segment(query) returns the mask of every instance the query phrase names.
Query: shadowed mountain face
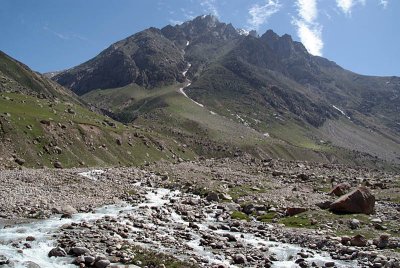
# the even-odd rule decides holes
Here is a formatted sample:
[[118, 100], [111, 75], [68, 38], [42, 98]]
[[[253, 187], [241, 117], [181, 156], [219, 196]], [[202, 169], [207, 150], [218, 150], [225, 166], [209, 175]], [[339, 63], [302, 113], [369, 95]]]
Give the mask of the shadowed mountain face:
[[[261, 132], [268, 132], [278, 126], [287, 126], [293, 124], [308, 129], [315, 140], [336, 141], [330, 124], [330, 131], [326, 132], [324, 126], [330, 122], [350, 121], [350, 125], [361, 127], [366, 132], [386, 138], [395, 144], [399, 144], [400, 120], [400, 77], [379, 77], [365, 76], [353, 73], [324, 58], [311, 55], [300, 42], [293, 41], [289, 35], [280, 36], [270, 30], [260, 36], [256, 34], [244, 35], [230, 24], [221, 23], [214, 16], [201, 16], [180, 25], [173, 26], [169, 25], [160, 30], [151, 28], [127, 38], [112, 45], [94, 58], [76, 67], [56, 75], [52, 79], [69, 88], [79, 95], [90, 94], [89, 101], [96, 105], [93, 91], [102, 94], [97, 89], [111, 89], [133, 85], [145, 88], [150, 92], [157, 88], [190, 80], [191, 84], [184, 90], [189, 97], [213, 111], [228, 118], [235, 120], [239, 117], [251, 127]], [[143, 100], [135, 104], [135, 98], [122, 100], [117, 110], [124, 113], [124, 118], [137, 118], [157, 111], [168, 105], [161, 97], [155, 101]], [[362, 146], [340, 145], [344, 147], [377, 155]], [[392, 153], [391, 160], [400, 156], [400, 148], [396, 147]], [[160, 106], [154, 106], [154, 103], [164, 103]], [[101, 107], [112, 110], [108, 105]], [[135, 116], [125, 116], [130, 113]], [[115, 90], [116, 96], [120, 92]]]

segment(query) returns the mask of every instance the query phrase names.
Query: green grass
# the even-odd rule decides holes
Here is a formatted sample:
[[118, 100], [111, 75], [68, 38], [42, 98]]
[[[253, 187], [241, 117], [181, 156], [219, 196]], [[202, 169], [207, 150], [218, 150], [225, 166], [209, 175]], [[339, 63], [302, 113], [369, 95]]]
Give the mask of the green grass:
[[275, 212], [270, 212], [266, 213], [257, 217], [257, 221], [258, 219], [259, 221], [268, 223], [272, 222], [273, 219], [277, 218], [277, 213]]
[[232, 198], [234, 200], [238, 199], [238, 198], [246, 196], [257, 193], [265, 193], [265, 189], [260, 189], [258, 190], [253, 188], [253, 187], [242, 185], [244, 186], [237, 186], [229, 189], [228, 193]]
[[249, 221], [250, 220], [249, 216], [242, 212], [238, 211], [234, 211], [231, 213], [231, 217], [232, 219], [241, 220]]
[[310, 219], [304, 215], [299, 214], [294, 216], [281, 218], [279, 221], [279, 223], [283, 224], [287, 227], [298, 228], [314, 228], [314, 225], [312, 225]]
[[[179, 150], [180, 143], [158, 133], [150, 133], [141, 129], [128, 127], [116, 122], [113, 128], [104, 122], [110, 119], [89, 110], [79, 105], [62, 102], [56, 102], [16, 93], [0, 93], [0, 114], [8, 113], [12, 116], [2, 119], [2, 134], [4, 138], [10, 138], [18, 156], [27, 160], [26, 166], [35, 168], [38, 164], [51, 167], [53, 162], [58, 160], [66, 167], [80, 166], [79, 162], [83, 162], [88, 166], [138, 165], [162, 159], [173, 161], [171, 151], [175, 152], [179, 157], [186, 159], [193, 159], [195, 155], [189, 148], [183, 152]], [[63, 149], [61, 154], [45, 153], [44, 147], [50, 147], [49, 143], [56, 144]], [[135, 137], [136, 132], [147, 139], [149, 145], [145, 145], [139, 137]], [[41, 123], [41, 119], [51, 121], [51, 126], [47, 126]], [[163, 143], [166, 148], [163, 152], [158, 147], [158, 143]], [[116, 143], [117, 138], [123, 139], [123, 143], [120, 147]], [[65, 111], [69, 108], [73, 108], [75, 115]], [[128, 145], [128, 136], [132, 139], [133, 146]], [[61, 125], [66, 126], [65, 130], [61, 130]], [[32, 126], [31, 131], [26, 127]]]

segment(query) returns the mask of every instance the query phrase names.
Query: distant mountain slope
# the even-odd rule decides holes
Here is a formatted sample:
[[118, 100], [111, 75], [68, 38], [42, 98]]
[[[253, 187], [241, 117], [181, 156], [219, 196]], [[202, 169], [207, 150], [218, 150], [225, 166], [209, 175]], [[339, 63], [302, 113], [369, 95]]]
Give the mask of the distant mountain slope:
[[[135, 93], [128, 99], [121, 98], [121, 90], [107, 90], [123, 87], [127, 90], [142, 92], [143, 87], [151, 94], [151, 90], [184, 82], [188, 85], [184, 90], [185, 94], [194, 101], [203, 105], [223, 118], [242, 124], [260, 133], [266, 133], [291, 145], [303, 148], [325, 150], [320, 148], [321, 144], [332, 144], [340, 148], [362, 152], [372, 156], [396, 162], [400, 162], [400, 119], [399, 115], [400, 77], [379, 77], [365, 76], [353, 73], [324, 58], [311, 55], [300, 42], [293, 41], [289, 35], [279, 36], [270, 29], [260, 37], [253, 33], [248, 35], [228, 24], [221, 23], [213, 16], [201, 16], [177, 26], [167, 26], [160, 30], [153, 28], [143, 31], [116, 43], [88, 62], [60, 73], [52, 79], [70, 88], [79, 95], [85, 94], [84, 98], [92, 104], [108, 110], [117, 119], [147, 125], [143, 118], [163, 118], [160, 112], [174, 105], [164, 99], [164, 95], [152, 100], [137, 97]], [[95, 95], [101, 96], [102, 91], [97, 89], [103, 89], [114, 103], [112, 107]], [[335, 134], [334, 128], [338, 128], [341, 138], [351, 142], [341, 142]], [[197, 123], [209, 127], [208, 118], [204, 118]], [[388, 154], [374, 144], [381, 144], [380, 148], [391, 148], [392, 152]], [[359, 142], [361, 137], [368, 137], [367, 141]], [[343, 126], [338, 122], [346, 121]], [[374, 134], [365, 136], [369, 131]], [[239, 135], [233, 131], [230, 135]]]
[[55, 81], [71, 89], [78, 94], [81, 95], [91, 90], [119, 87], [132, 83], [148, 87], [171, 84], [177, 81], [183, 82], [184, 80], [182, 73], [186, 66], [183, 57], [182, 51], [177, 47], [170, 40], [163, 36], [160, 30], [153, 28], [146, 30], [118, 42], [112, 45], [97, 56], [89, 61], [78, 66], [60, 73], [53, 77]]
[[32, 71], [25, 65], [8, 56], [4, 52], [0, 51], [0, 92], [8, 91], [11, 92], [18, 92], [42, 97], [43, 98], [58, 98], [71, 100], [72, 99], [77, 100], [75, 94], [50, 80], [38, 73]]

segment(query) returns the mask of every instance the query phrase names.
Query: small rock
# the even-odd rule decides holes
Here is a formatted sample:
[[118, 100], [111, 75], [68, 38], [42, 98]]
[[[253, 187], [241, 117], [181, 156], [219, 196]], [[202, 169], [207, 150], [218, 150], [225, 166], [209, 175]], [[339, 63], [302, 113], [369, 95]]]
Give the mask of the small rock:
[[20, 165], [21, 165], [21, 166], [25, 164], [26, 162], [24, 159], [20, 158], [15, 158], [15, 162]]
[[31, 236], [27, 236], [29, 237], [26, 237], [26, 241], [27, 241], [31, 242], [36, 240], [35, 237]]
[[62, 169], [63, 167], [61, 163], [62, 162], [56, 161], [54, 163], [54, 167], [58, 169]]
[[355, 219], [351, 219], [349, 222], [349, 225], [351, 229], [356, 229], [360, 228], [361, 222], [359, 220]]
[[215, 192], [212, 192], [208, 193], [208, 194], [206, 198], [207, 201], [212, 202], [219, 202], [219, 195]]
[[245, 264], [246, 262], [246, 257], [242, 254], [237, 254], [233, 256], [233, 260], [235, 264]]

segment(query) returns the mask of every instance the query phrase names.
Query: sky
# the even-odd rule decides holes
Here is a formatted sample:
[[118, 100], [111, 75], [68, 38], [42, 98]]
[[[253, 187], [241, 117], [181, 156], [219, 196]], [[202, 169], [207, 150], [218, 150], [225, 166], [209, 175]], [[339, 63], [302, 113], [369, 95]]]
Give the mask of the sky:
[[302, 42], [311, 54], [325, 57], [350, 70], [364, 75], [400, 76], [400, 0], [168, 0], [148, 0], [144, 1], [134, 0], [0, 0], [0, 49], [36, 71], [43, 72], [62, 70], [73, 67], [90, 59], [115, 42], [149, 27], [161, 28], [169, 24], [178, 24], [203, 14], [214, 14], [221, 22], [232, 23], [235, 27], [248, 30], [255, 29], [260, 35], [270, 28], [280, 35], [290, 34], [294, 40]]

